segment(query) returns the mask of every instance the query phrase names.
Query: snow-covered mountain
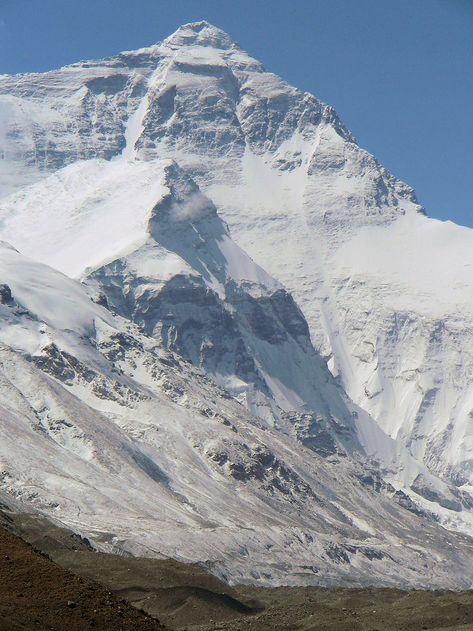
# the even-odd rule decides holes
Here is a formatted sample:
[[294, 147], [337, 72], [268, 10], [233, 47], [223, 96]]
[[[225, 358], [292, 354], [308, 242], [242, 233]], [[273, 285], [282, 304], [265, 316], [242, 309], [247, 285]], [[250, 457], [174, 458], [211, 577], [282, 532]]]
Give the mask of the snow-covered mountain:
[[[426, 218], [411, 189], [391, 175], [353, 139], [331, 108], [268, 72], [219, 29], [201, 22], [185, 25], [161, 44], [96, 62], [83, 62], [44, 74], [0, 77], [0, 237], [28, 256], [82, 281], [82, 285], [38, 264], [22, 263], [13, 281], [4, 271], [7, 316], [0, 333], [12, 372], [6, 381], [27, 398], [54, 389], [40, 405], [39, 428], [22, 455], [25, 463], [34, 443], [59, 422], [60, 462], [79, 457], [77, 474], [65, 480], [46, 466], [48, 456], [34, 455], [35, 482], [16, 481], [11, 438], [0, 451], [0, 461], [9, 460], [3, 484], [13, 493], [35, 485], [41, 507], [110, 542], [109, 511], [99, 493], [86, 510], [83, 485], [96, 452], [108, 464], [91, 481], [117, 501], [115, 512], [127, 505], [126, 470], [166, 485], [172, 499], [158, 545], [148, 513], [149, 486], [136, 496], [135, 525], [126, 516], [120, 538], [129, 549], [142, 550], [150, 538], [150, 552], [178, 555], [175, 528], [190, 541], [183, 558], [215, 562], [218, 573], [249, 581], [249, 558], [259, 580], [299, 582], [344, 579], [356, 582], [382, 581], [387, 562], [374, 554], [369, 563], [348, 548], [360, 528], [389, 547], [411, 539], [423, 550], [430, 537], [439, 559], [450, 558], [442, 572], [407, 552], [387, 552], [403, 584], [471, 585], [468, 544], [462, 539], [458, 558], [440, 542], [449, 537], [431, 517], [472, 534], [473, 444], [473, 292], [473, 231]], [[284, 537], [268, 544], [274, 492], [267, 485], [268, 475], [293, 480], [291, 470], [302, 478], [293, 484], [323, 497], [329, 507], [320, 512], [280, 488]], [[346, 547], [332, 558], [318, 546], [330, 534]], [[205, 419], [224, 418], [217, 426], [196, 419], [195, 405], [207, 410]], [[227, 499], [236, 480], [245, 486], [242, 498]], [[42, 304], [25, 302], [33, 289], [43, 296]], [[286, 530], [316, 518], [302, 534]], [[10, 406], [16, 425], [27, 408]], [[12, 249], [2, 248], [3, 260], [22, 258]], [[356, 530], [338, 530], [342, 513]], [[74, 501], [85, 518], [73, 520]], [[197, 522], [181, 517], [196, 508]]]
[[0, 309], [0, 434], [1, 490], [25, 506], [36, 508], [90, 536], [105, 550], [121, 548], [144, 555], [163, 555], [204, 563], [214, 572], [227, 579], [271, 584], [324, 583], [407, 585], [466, 587], [473, 582], [473, 545], [470, 539], [445, 531], [361, 461], [341, 456], [321, 457], [297, 440], [254, 417], [197, 369], [141, 332], [137, 326], [95, 303], [81, 284], [46, 266], [31, 261], [6, 244], [0, 244], [0, 273], [3, 280]]
[[[3, 215], [8, 227], [4, 231], [14, 238], [17, 247], [67, 273], [84, 277], [105, 305], [117, 313], [135, 322], [167, 348], [177, 352], [203, 369], [253, 413], [273, 423], [284, 424], [285, 413], [303, 413], [307, 441], [319, 437], [315, 448], [326, 449], [334, 434], [351, 449], [359, 448], [352, 414], [345, 402], [343, 392], [312, 345], [306, 321], [290, 295], [235, 244], [211, 201], [176, 163], [169, 160], [150, 163], [94, 160], [79, 162], [62, 170], [36, 185], [34, 196], [25, 190], [24, 205], [18, 204], [15, 212]], [[63, 240], [66, 234], [74, 234], [73, 242]], [[327, 424], [334, 426], [328, 434], [323, 426]], [[120, 218], [114, 213], [120, 207]], [[313, 417], [309, 427], [307, 417]], [[294, 429], [294, 419], [288, 424]]]

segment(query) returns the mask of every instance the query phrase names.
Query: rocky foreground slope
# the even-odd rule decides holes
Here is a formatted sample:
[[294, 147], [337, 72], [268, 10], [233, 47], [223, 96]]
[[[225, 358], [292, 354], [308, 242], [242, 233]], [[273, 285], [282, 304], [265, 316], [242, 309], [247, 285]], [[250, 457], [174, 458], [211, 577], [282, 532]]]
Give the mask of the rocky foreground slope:
[[470, 534], [472, 525], [471, 465], [472, 231], [426, 218], [413, 193], [360, 148], [331, 108], [269, 73], [220, 30], [201, 22], [185, 25], [161, 44], [96, 62], [82, 62], [43, 75], [0, 76], [0, 185], [0, 237], [11, 244], [0, 247], [2, 404], [1, 481], [4, 490], [95, 538], [99, 546], [202, 562], [224, 579], [272, 584], [332, 583], [469, 587], [472, 583], [471, 542], [465, 537], [448, 532], [437, 523]]
[[[51, 558], [59, 566], [85, 579], [85, 583], [76, 580], [80, 590], [73, 592], [76, 605], [73, 609], [79, 614], [78, 629], [91, 628], [91, 622], [103, 615], [97, 627], [110, 626], [110, 616], [118, 616], [117, 625], [129, 629], [130, 620], [125, 617], [125, 600], [165, 623], [167, 627], [176, 631], [285, 631], [296, 628], [302, 631], [373, 631], [410, 631], [414, 629], [428, 629], [434, 631], [468, 631], [473, 617], [473, 592], [409, 591], [373, 587], [361, 589], [306, 587], [290, 587], [268, 588], [238, 585], [230, 587], [202, 568], [168, 559], [164, 560], [99, 553], [91, 550], [88, 542], [43, 518], [0, 509], [0, 525], [19, 535]], [[33, 620], [34, 607], [45, 598], [44, 589], [38, 593], [36, 580], [42, 576], [35, 573], [34, 577], [23, 575], [24, 583], [21, 609], [10, 609], [8, 631], [12, 629], [14, 617]], [[56, 617], [54, 627], [59, 631], [72, 629], [76, 618], [64, 615], [64, 589], [69, 588], [62, 580], [59, 591], [54, 589], [47, 613], [42, 609], [36, 614]], [[94, 610], [84, 616], [90, 597], [98, 596]], [[144, 629], [143, 617], [135, 616], [137, 622], [131, 628]], [[90, 581], [101, 584], [106, 591], [90, 588]], [[1, 550], [10, 554], [10, 549], [6, 547]], [[62, 576], [58, 567], [55, 574]], [[21, 566], [16, 573], [21, 576]], [[7, 605], [3, 599], [0, 607]], [[118, 604], [111, 594], [119, 599]]]
[[0, 631], [10, 631], [40, 629], [54, 629], [58, 631], [82, 631], [86, 629], [107, 629], [118, 628], [124, 631], [165, 631], [165, 627], [158, 622], [138, 611], [123, 599], [119, 599], [96, 582], [87, 581], [54, 563], [46, 556], [6, 529], [0, 527], [0, 553], [2, 561], [0, 565]]

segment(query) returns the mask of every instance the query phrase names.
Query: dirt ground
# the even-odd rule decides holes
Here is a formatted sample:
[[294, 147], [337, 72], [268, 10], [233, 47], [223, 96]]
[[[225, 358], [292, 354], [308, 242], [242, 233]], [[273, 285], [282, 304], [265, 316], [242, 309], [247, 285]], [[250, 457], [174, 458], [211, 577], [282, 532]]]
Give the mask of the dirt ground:
[[[147, 612], [175, 631], [473, 631], [473, 592], [412, 591], [408, 592], [393, 589], [289, 588], [262, 589], [251, 586], [230, 587], [199, 567], [170, 560], [145, 559], [104, 554], [93, 551], [87, 541], [70, 532], [36, 516], [0, 512], [0, 523], [49, 555], [58, 565], [76, 574], [63, 573], [66, 578], [55, 578], [59, 568], [40, 556], [41, 563], [32, 576], [30, 568], [32, 549], [16, 542], [15, 549], [20, 550], [15, 579], [11, 579], [4, 550], [0, 547], [0, 619], [13, 621], [10, 626], [0, 625], [0, 631], [20, 629], [87, 629], [114, 630], [158, 628], [125, 605], [124, 600]], [[55, 615], [54, 623], [39, 615]], [[90, 587], [91, 582], [100, 583], [104, 588]], [[36, 626], [26, 626], [37, 619], [41, 622]], [[69, 599], [77, 605], [71, 608], [66, 605]]]
[[45, 630], [70, 631], [90, 629], [105, 630], [156, 630], [164, 628], [159, 624], [97, 584], [87, 581], [58, 566], [45, 556], [35, 551], [32, 547], [9, 532], [0, 528], [0, 631], [12, 631], [30, 629]]
[[[230, 587], [205, 573], [201, 568], [180, 564], [173, 561], [158, 561], [151, 559], [120, 558], [88, 552], [82, 552], [73, 556], [66, 552], [61, 560], [83, 576], [94, 577], [97, 571], [106, 586], [151, 614], [176, 631], [420, 631], [425, 629], [439, 631], [473, 631], [473, 591], [464, 592], [416, 591], [406, 592], [392, 589], [282, 588], [266, 589], [249, 586]], [[90, 561], [91, 554], [96, 558], [94, 563]]]

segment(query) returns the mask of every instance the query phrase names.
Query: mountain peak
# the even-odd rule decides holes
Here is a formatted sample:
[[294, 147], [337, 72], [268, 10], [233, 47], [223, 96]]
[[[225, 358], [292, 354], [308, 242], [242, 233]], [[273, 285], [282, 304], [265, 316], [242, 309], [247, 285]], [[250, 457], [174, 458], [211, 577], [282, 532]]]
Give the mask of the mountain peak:
[[236, 43], [226, 32], [204, 20], [200, 21], [192, 22], [182, 25], [170, 36], [165, 41], [166, 43], [175, 46], [197, 45], [223, 49], [228, 49], [238, 47]]

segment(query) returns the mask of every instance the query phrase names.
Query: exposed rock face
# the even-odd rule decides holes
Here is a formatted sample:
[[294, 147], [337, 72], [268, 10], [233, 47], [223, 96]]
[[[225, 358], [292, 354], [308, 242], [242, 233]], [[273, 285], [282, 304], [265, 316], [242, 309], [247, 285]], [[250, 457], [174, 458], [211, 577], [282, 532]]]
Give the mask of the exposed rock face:
[[[166, 165], [164, 172], [166, 190], [149, 215], [146, 242], [132, 253], [90, 273], [87, 282], [99, 288], [111, 309], [123, 316], [131, 319], [168, 349], [177, 352], [210, 375], [232, 395], [247, 405], [250, 411], [273, 423], [278, 422], [293, 434], [294, 428], [285, 412], [312, 411], [329, 425], [334, 417], [345, 430], [345, 449], [362, 451], [357, 439], [352, 416], [341, 391], [312, 345], [307, 324], [301, 312], [288, 292], [267, 275], [233, 243], [211, 200], [203, 194], [192, 179], [173, 162]], [[174, 261], [171, 274], [169, 265], [149, 265], [149, 260], [166, 258]], [[333, 445], [341, 443], [336, 435], [332, 440]]]
[[3, 284], [0, 284], [0, 303], [3, 304], [7, 304], [11, 303], [13, 299], [10, 287], [6, 284], [1, 283]]

